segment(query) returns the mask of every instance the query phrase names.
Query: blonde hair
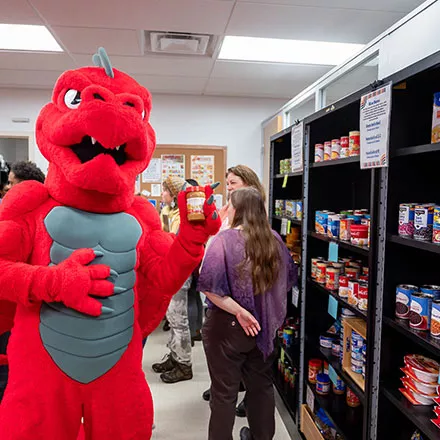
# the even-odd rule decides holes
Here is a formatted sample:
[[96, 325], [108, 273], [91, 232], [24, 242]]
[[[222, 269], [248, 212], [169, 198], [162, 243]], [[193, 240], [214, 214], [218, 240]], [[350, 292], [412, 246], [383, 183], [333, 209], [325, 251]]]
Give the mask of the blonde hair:
[[247, 187], [252, 187], [259, 191], [264, 205], [266, 198], [265, 191], [263, 186], [260, 181], [256, 173], [250, 168], [244, 165], [239, 165], [232, 167], [227, 170], [226, 177], [231, 173], [235, 175], [241, 179]]

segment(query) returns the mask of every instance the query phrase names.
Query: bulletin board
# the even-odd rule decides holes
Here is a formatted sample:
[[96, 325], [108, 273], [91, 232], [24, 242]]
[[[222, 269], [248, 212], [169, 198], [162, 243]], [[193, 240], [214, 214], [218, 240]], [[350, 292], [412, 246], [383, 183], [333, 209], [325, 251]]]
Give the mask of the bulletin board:
[[152, 160], [153, 166], [148, 168], [148, 172], [140, 176], [140, 190], [149, 193], [148, 199], [155, 201], [158, 212], [160, 208], [163, 176], [170, 173], [187, 179], [192, 178], [196, 180], [200, 183], [204, 183], [203, 180], [217, 182], [221, 182], [215, 191], [215, 195], [222, 195], [222, 203], [226, 204], [226, 195], [225, 178], [227, 158], [227, 147], [215, 146], [181, 145], [157, 145]]

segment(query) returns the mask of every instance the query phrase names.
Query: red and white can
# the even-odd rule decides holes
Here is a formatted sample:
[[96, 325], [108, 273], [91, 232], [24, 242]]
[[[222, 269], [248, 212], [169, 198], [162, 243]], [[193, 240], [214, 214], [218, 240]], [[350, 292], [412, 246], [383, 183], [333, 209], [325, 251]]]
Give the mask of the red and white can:
[[348, 299], [348, 303], [353, 306], [357, 306], [358, 305], [359, 295], [359, 281], [354, 279], [350, 279], [349, 282], [349, 288], [348, 286], [349, 292]]
[[322, 144], [316, 144], [315, 147], [315, 163], [320, 162], [322, 162], [324, 159], [324, 145]]
[[349, 157], [349, 137], [347, 136], [343, 136], [345, 137], [341, 137], [340, 142], [341, 149], [340, 153], [340, 157], [343, 158]]
[[339, 273], [339, 269], [334, 267], [327, 267], [326, 272], [326, 288], [329, 290], [338, 290], [339, 288], [339, 277], [340, 279]]
[[359, 281], [358, 294], [358, 308], [363, 311], [367, 311], [368, 309], [368, 283], [364, 281]]
[[331, 159], [331, 157], [332, 143], [328, 141], [324, 143], [324, 161], [332, 160]]
[[349, 292], [349, 279], [347, 275], [340, 275], [339, 280], [339, 296], [342, 298], [348, 298]]
[[316, 266], [316, 282], [320, 284], [324, 284], [326, 283], [326, 279], [327, 263], [323, 262], [318, 262]]
[[331, 160], [339, 159], [340, 157], [341, 148], [340, 141], [339, 139], [333, 139], [331, 145]]

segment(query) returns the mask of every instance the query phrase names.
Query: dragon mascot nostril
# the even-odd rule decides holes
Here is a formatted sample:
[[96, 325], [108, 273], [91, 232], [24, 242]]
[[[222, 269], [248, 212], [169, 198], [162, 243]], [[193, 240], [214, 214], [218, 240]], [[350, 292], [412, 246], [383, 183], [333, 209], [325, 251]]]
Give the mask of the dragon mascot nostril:
[[[205, 242], [218, 231], [220, 223], [214, 204], [205, 203], [205, 222], [191, 224], [187, 219], [185, 193], [180, 194], [181, 227], [177, 237], [161, 231], [159, 217], [150, 203], [134, 195], [135, 179], [147, 166], [155, 148], [155, 134], [149, 122], [151, 94], [129, 76], [113, 68], [102, 47], [94, 57], [95, 66], [64, 72], [56, 83], [51, 102], [42, 109], [36, 124], [37, 145], [50, 164], [45, 185], [33, 181], [23, 182], [10, 190], [0, 206], [0, 332], [13, 327], [8, 349], [9, 381], [0, 409], [0, 440], [75, 440], [83, 418], [86, 440], [145, 440], [151, 437], [153, 410], [151, 395], [142, 370], [142, 339], [155, 329], [164, 315], [172, 296], [201, 261]], [[212, 188], [205, 187], [207, 198], [212, 194]]]

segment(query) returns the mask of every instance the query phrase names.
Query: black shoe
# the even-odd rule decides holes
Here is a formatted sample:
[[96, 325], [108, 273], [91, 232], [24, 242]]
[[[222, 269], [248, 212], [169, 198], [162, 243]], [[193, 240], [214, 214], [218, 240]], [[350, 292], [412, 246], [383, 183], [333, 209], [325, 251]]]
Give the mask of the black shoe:
[[163, 331], [169, 331], [170, 329], [169, 321], [167, 320], [165, 320], [163, 327]]
[[243, 399], [241, 403], [236, 407], [236, 416], [239, 417], [245, 417], [247, 416], [246, 409], [245, 400]]
[[240, 431], [240, 440], [252, 440], [252, 436], [249, 428], [247, 427], [243, 427]]
[[211, 394], [211, 390], [209, 389], [205, 391], [204, 391], [202, 395], [203, 400], [208, 401], [210, 400]]
[[182, 381], [191, 380], [193, 377], [192, 367], [178, 363], [176, 363], [174, 368], [170, 371], [165, 372], [160, 375], [161, 380], [166, 383], [170, 384], [175, 383]]
[[172, 370], [175, 366], [175, 362], [172, 358], [171, 355], [167, 355], [165, 360], [162, 362], [153, 364], [152, 367], [153, 371], [157, 373], [164, 373]]
[[197, 342], [198, 342], [202, 341], [202, 337], [201, 332], [202, 331], [198, 330], [197, 329], [196, 334], [192, 339]]

